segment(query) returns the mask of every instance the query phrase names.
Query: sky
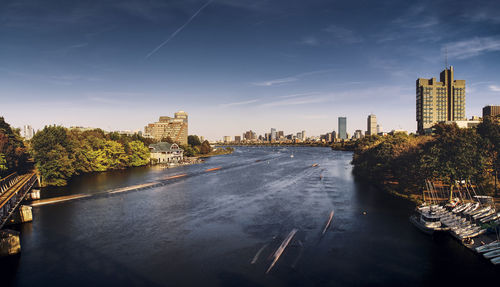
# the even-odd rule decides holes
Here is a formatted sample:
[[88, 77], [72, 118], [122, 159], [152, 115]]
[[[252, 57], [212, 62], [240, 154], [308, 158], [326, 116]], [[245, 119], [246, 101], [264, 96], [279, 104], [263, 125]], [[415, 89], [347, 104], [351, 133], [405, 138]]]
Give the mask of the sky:
[[482, 107], [489, 104], [500, 104], [500, 1], [421, 1], [249, 0], [181, 0], [177, 1], [143, 0], [91, 0], [87, 1], [35, 0], [0, 0], [0, 115], [15, 128], [28, 124], [37, 129], [50, 125], [97, 127], [107, 130], [140, 130], [163, 115], [172, 116], [178, 109], [189, 113], [189, 133], [216, 140], [226, 135], [235, 136], [251, 129], [261, 135], [274, 127], [288, 134], [305, 130], [308, 135], [318, 135], [338, 129], [337, 117], [346, 115], [348, 133], [357, 129], [366, 130], [366, 118], [372, 112], [385, 132], [394, 129], [416, 130], [415, 101], [415, 82], [417, 78], [437, 78], [447, 62], [455, 67], [455, 79], [466, 79], [466, 116], [481, 115]]

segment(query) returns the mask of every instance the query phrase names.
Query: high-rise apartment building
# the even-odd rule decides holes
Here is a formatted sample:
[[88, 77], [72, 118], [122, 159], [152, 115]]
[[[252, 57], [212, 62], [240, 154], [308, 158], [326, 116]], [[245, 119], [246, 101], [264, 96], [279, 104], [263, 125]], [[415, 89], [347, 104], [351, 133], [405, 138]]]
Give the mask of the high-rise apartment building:
[[376, 135], [377, 133], [377, 120], [376, 115], [372, 114], [370, 114], [367, 119], [367, 127], [366, 134], [367, 136], [372, 135]]
[[338, 132], [339, 130], [338, 137], [340, 139], [345, 139], [349, 138], [347, 136], [346, 117], [339, 117], [338, 120]]
[[454, 80], [454, 72], [453, 65], [440, 72], [440, 81], [436, 82], [436, 78], [428, 79], [418, 78], [416, 82], [416, 111], [417, 129], [419, 133], [423, 133], [437, 123], [447, 121], [461, 121], [466, 120], [465, 113], [465, 80]]
[[483, 118], [490, 116], [491, 117], [495, 117], [499, 115], [500, 115], [500, 106], [494, 106], [488, 105], [490, 106], [484, 106], [482, 114]]
[[223, 142], [226, 143], [232, 142], [231, 141], [231, 136], [224, 136], [223, 138]]
[[188, 114], [183, 111], [178, 111], [180, 112], [175, 113], [173, 118], [166, 116], [160, 116], [159, 121], [157, 122], [148, 124], [145, 128], [145, 134], [146, 134], [158, 140], [161, 140], [170, 137], [173, 141], [182, 145], [186, 145], [188, 136]]
[[235, 136], [234, 139], [235, 142], [237, 143], [241, 142], [241, 136]]
[[32, 139], [34, 135], [34, 131], [32, 127], [29, 125], [24, 125], [23, 128], [23, 134], [22, 134], [25, 139], [28, 140]]

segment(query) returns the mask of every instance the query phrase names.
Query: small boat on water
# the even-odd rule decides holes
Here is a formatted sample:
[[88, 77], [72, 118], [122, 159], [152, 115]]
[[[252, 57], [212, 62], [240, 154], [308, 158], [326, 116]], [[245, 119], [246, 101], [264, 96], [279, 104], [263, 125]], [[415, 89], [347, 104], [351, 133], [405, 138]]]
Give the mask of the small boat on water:
[[291, 154], [290, 158], [294, 158], [294, 156], [295, 155]]
[[318, 166], [318, 163], [315, 163], [311, 166], [314, 167]]

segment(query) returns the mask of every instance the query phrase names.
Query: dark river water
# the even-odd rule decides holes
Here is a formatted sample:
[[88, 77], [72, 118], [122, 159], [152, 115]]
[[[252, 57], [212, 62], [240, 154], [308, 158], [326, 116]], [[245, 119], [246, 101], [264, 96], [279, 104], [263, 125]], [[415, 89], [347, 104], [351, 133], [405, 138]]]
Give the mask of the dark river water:
[[[500, 270], [479, 256], [466, 249], [449, 236], [431, 237], [419, 232], [408, 220], [413, 204], [380, 191], [365, 183], [356, 181], [351, 174], [351, 153], [332, 151], [328, 148], [289, 147], [285, 148], [255, 147], [237, 147], [234, 154], [210, 158], [203, 164], [168, 169], [146, 168], [86, 175], [75, 178], [66, 188], [43, 191], [43, 197], [88, 193], [96, 194], [87, 198], [33, 208], [34, 222], [17, 227], [21, 233], [22, 255], [0, 261], [2, 285], [25, 286], [367, 286], [450, 286], [469, 286], [484, 282], [499, 283]], [[271, 255], [294, 228], [298, 231], [272, 270], [267, 274]], [[108, 194], [108, 190], [156, 181], [164, 182], [162, 186], [140, 190]], [[334, 214], [331, 226], [323, 236], [322, 231], [332, 210]], [[163, 179], [180, 174], [187, 176], [168, 180]], [[206, 171], [217, 166], [220, 170]]]

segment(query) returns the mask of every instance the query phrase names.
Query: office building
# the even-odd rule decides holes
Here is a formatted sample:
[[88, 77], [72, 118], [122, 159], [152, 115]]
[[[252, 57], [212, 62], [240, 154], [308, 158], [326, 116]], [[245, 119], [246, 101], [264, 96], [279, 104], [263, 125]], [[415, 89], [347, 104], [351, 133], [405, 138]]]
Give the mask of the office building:
[[339, 117], [338, 120], [338, 135], [339, 139], [343, 139], [343, 140], [347, 139], [347, 130], [346, 121], [346, 117]]
[[275, 128], [271, 128], [270, 137], [270, 141], [275, 141], [277, 137], [276, 137], [277, 135], [276, 130]]
[[436, 82], [436, 78], [426, 79], [418, 78], [416, 82], [416, 111], [417, 129], [419, 133], [424, 133], [437, 123], [448, 121], [461, 121], [466, 120], [465, 113], [465, 80], [455, 80], [453, 65], [440, 72], [440, 81]]
[[367, 125], [366, 136], [375, 135], [378, 133], [377, 130], [377, 120], [376, 115], [372, 114], [370, 114], [367, 119]]
[[188, 114], [183, 111], [178, 111], [180, 112], [175, 113], [173, 118], [166, 116], [160, 116], [159, 121], [157, 122], [148, 124], [144, 129], [145, 131], [145, 135], [148, 135], [153, 138], [160, 141], [170, 137], [173, 141], [182, 145], [186, 145], [188, 141], [187, 142], [188, 132]]
[[301, 133], [301, 138], [304, 142], [306, 139], [306, 132], [304, 129]]
[[234, 139], [235, 142], [237, 143], [241, 142], [241, 136], [235, 136]]
[[488, 105], [483, 108], [483, 118], [488, 117], [495, 117], [499, 115], [500, 115], [500, 106], [496, 106]]
[[223, 139], [224, 143], [228, 143], [231, 142], [231, 136], [224, 136]]

